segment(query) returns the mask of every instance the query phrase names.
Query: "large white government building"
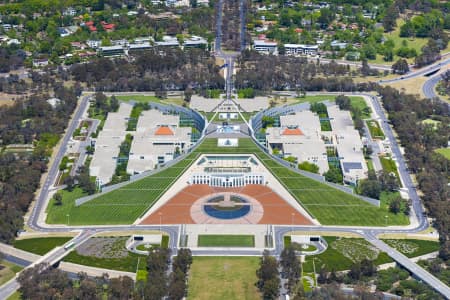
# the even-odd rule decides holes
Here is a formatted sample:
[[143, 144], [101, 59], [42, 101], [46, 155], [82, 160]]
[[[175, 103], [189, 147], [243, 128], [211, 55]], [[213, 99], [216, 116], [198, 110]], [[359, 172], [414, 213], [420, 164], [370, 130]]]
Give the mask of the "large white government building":
[[131, 147], [127, 168], [127, 173], [131, 174], [135, 174], [154, 169], [156, 165], [165, 163], [173, 159], [178, 154], [184, 153], [191, 145], [191, 139], [192, 127], [179, 127], [180, 119], [178, 115], [166, 115], [157, 110], [149, 110], [143, 112], [139, 118]]
[[266, 146], [272, 153], [276, 149], [285, 157], [291, 156], [296, 158], [298, 163], [305, 162], [316, 164], [319, 168], [319, 173], [323, 173], [329, 170], [326, 146], [324, 141], [322, 135], [319, 117], [314, 113], [308, 110], [289, 115], [280, 116], [280, 127], [270, 127], [266, 129]]
[[215, 187], [241, 187], [250, 184], [265, 184], [265, 176], [263, 170], [255, 158], [251, 155], [227, 155], [221, 154], [219, 155], [204, 155], [195, 165], [189, 179], [189, 184], [206, 184]]
[[89, 169], [90, 175], [96, 177], [97, 185], [102, 186], [110, 182], [115, 173], [120, 152], [120, 146], [125, 140], [127, 134], [131, 134], [133, 138], [127, 164], [127, 173], [132, 175], [141, 173], [149, 170], [153, 170], [158, 164], [163, 164], [173, 159], [176, 155], [184, 153], [191, 145], [191, 137], [192, 127], [179, 127], [180, 119], [179, 115], [167, 115], [158, 110], [154, 109], [142, 112], [137, 124], [136, 131], [127, 131], [128, 123], [133, 106], [131, 104], [121, 103], [118, 111], [108, 113], [104, 126], [96, 139], [94, 139], [95, 145], [95, 151]]

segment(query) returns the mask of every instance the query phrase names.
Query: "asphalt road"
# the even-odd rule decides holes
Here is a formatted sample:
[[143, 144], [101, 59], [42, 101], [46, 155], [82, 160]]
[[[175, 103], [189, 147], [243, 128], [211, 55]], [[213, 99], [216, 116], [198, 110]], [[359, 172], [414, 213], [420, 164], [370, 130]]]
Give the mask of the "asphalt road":
[[410, 72], [400, 77], [399, 77], [392, 79], [381, 80], [377, 83], [383, 84], [392, 83], [421, 76], [440, 70], [440, 68], [445, 66], [450, 63], [450, 57], [445, 59], [437, 62], [429, 66], [420, 69], [416, 71]]
[[[386, 136], [390, 140], [393, 153], [399, 165], [399, 174], [406, 187], [412, 203], [412, 212], [416, 215], [418, 222], [418, 227], [400, 229], [396, 228], [370, 227], [312, 226], [274, 226], [276, 247], [272, 252], [273, 255], [280, 255], [282, 248], [284, 234], [292, 230], [313, 231], [348, 232], [359, 234], [381, 249], [421, 279], [450, 299], [450, 292], [446, 286], [430, 274], [408, 259], [376, 238], [379, 233], [414, 233], [428, 228], [428, 223], [423, 214], [421, 203], [408, 172], [404, 160], [380, 103], [377, 98], [371, 95], [361, 94], [369, 97], [377, 113], [381, 119], [381, 126]], [[28, 220], [28, 224], [33, 230], [52, 232], [57, 231], [64, 232], [76, 230], [80, 230], [81, 234], [72, 240], [77, 246], [96, 233], [106, 231], [114, 231], [155, 230], [159, 230], [160, 226], [137, 226], [133, 225], [113, 226], [47, 226], [38, 224], [38, 216], [44, 211], [49, 189], [56, 180], [59, 164], [66, 151], [67, 144], [74, 131], [83, 112], [89, 104], [89, 95], [82, 98], [81, 102], [63, 137], [62, 143], [53, 163], [50, 167], [47, 177]], [[227, 95], [231, 95], [232, 85], [232, 71], [236, 54], [224, 54], [221, 50], [222, 0], [220, 0], [216, 29], [216, 51], [219, 56], [223, 57], [228, 65], [226, 80]], [[225, 250], [194, 250], [193, 255], [261, 255], [260, 251], [233, 249]], [[395, 79], [379, 82], [384, 83], [393, 82], [423, 75], [438, 69], [444, 64], [450, 63], [450, 58], [431, 66]], [[172, 226], [161, 226], [161, 229], [170, 235], [170, 247], [175, 255], [178, 247], [179, 225]], [[19, 286], [13, 282], [1, 289], [0, 298], [4, 291], [14, 291]], [[63, 254], [58, 251], [47, 260], [51, 261], [56, 259]]]
[[54, 159], [54, 163], [51, 165], [44, 183], [38, 196], [36, 200], [35, 206], [33, 208], [28, 221], [28, 225], [35, 230], [39, 230], [41, 229], [38, 224], [38, 217], [41, 212], [45, 209], [44, 205], [48, 196], [50, 187], [55, 183], [59, 170], [59, 165], [66, 152], [68, 143], [78, 125], [79, 120], [89, 104], [89, 100], [91, 96], [84, 96], [81, 101], [81, 102], [77, 108], [73, 118], [72, 119], [69, 124], [65, 134], [61, 142], [61, 145]]

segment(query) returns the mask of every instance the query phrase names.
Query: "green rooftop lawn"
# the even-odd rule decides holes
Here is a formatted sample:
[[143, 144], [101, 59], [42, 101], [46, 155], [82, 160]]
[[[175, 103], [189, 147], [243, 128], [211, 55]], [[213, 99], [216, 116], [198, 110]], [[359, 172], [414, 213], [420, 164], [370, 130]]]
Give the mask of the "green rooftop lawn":
[[114, 191], [100, 195], [96, 198], [78, 207], [74, 207], [74, 200], [84, 195], [78, 189], [70, 193], [63, 191], [63, 205], [57, 207], [51, 200], [48, 210], [47, 222], [54, 224], [65, 224], [69, 221], [70, 225], [97, 224], [128, 224], [132, 223], [155, 203], [158, 198], [164, 193], [201, 153], [244, 154], [254, 153], [274, 175], [291, 193], [307, 211], [321, 223], [325, 225], [347, 225], [370, 226], [403, 225], [408, 224], [408, 219], [401, 214], [396, 215], [389, 212], [387, 207], [378, 208], [352, 195], [340, 191], [290, 170], [268, 157], [250, 138], [239, 139], [239, 147], [217, 147], [217, 139], [205, 139], [197, 149], [185, 159], [171, 167], [153, 175], [129, 184]]

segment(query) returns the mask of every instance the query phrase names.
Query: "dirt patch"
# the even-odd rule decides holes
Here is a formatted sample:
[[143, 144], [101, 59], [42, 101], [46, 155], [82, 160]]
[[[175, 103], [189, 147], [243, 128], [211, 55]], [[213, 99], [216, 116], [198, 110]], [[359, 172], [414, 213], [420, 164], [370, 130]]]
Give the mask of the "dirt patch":
[[91, 256], [99, 258], [123, 258], [128, 256], [128, 252], [125, 246], [126, 240], [130, 237], [126, 236], [120, 237], [95, 237], [90, 239], [86, 242], [79, 246], [77, 249], [78, 254], [85, 256]]

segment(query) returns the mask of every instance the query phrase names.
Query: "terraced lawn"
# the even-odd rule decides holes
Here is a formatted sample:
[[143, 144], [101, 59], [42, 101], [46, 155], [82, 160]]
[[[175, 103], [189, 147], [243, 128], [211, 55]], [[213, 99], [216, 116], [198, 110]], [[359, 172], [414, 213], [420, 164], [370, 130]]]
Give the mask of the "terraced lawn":
[[400, 214], [396, 215], [389, 212], [386, 207], [378, 208], [371, 205], [352, 195], [348, 194], [322, 183], [316, 181], [290, 170], [271, 159], [249, 138], [239, 139], [239, 147], [217, 147], [217, 139], [205, 139], [201, 145], [184, 160], [171, 167], [153, 175], [127, 185], [117, 190], [104, 194], [78, 207], [74, 205], [75, 199], [84, 196], [78, 188], [72, 192], [63, 191], [63, 205], [57, 206], [51, 201], [47, 210], [48, 214], [47, 223], [76, 225], [91, 224], [129, 224], [133, 222], [155, 203], [155, 202], [197, 158], [202, 153], [243, 154], [254, 153], [291, 193], [308, 212], [324, 225], [350, 225], [371, 226], [404, 225], [408, 223], [407, 218]]
[[72, 192], [62, 191], [63, 200], [63, 204], [58, 206], [51, 200], [47, 209], [47, 223], [52, 224], [64, 224], [77, 225], [90, 224], [94, 225], [107, 224], [129, 224], [133, 222], [153, 204], [176, 180], [193, 161], [198, 154], [194, 153], [172, 167], [155, 174], [132, 183], [114, 191], [100, 195], [96, 198], [80, 206], [75, 206], [75, 200], [86, 195], [80, 189], [76, 189]]

